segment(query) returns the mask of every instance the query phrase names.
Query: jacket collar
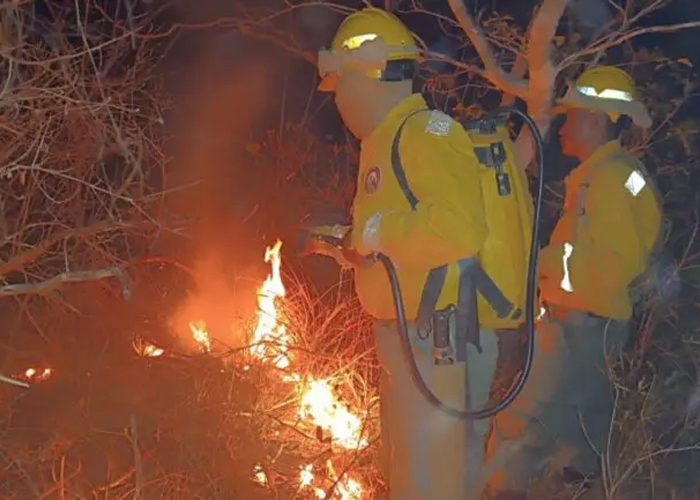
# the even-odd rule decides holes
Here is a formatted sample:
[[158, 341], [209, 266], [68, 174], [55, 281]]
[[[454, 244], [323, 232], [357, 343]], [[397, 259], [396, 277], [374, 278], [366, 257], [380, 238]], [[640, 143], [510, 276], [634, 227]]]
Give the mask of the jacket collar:
[[384, 135], [388, 133], [393, 135], [401, 122], [410, 114], [415, 111], [428, 108], [427, 104], [423, 96], [419, 93], [415, 93], [400, 102], [386, 115], [375, 129], [362, 141], [361, 146], [363, 148], [372, 146], [377, 141], [382, 141]]
[[570, 175], [569, 182], [573, 182], [575, 183], [583, 180], [590, 172], [590, 170], [594, 168], [607, 158], [623, 151], [619, 140], [612, 140], [599, 147], [592, 155], [573, 170]]

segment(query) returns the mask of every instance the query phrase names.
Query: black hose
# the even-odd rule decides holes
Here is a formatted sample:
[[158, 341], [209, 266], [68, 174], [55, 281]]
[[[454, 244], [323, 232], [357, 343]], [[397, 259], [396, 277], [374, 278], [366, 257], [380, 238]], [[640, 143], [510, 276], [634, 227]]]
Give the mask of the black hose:
[[405, 359], [409, 366], [411, 376], [415, 385], [430, 404], [453, 417], [466, 420], [479, 420], [488, 418], [503, 410], [513, 402], [522, 390], [531, 370], [534, 355], [535, 335], [535, 298], [537, 291], [537, 266], [539, 246], [540, 218], [544, 188], [544, 141], [534, 121], [528, 114], [514, 107], [501, 107], [490, 113], [487, 119], [506, 113], [511, 113], [520, 116], [533, 134], [539, 167], [538, 188], [536, 198], [526, 285], [526, 337], [527, 351], [524, 366], [517, 379], [502, 399], [492, 406], [473, 411], [463, 411], [444, 405], [425, 383], [417, 365], [410, 340], [403, 299], [395, 268], [389, 257], [381, 253], [376, 254], [376, 258], [384, 265], [390, 281], [396, 312], [396, 319], [399, 326], [402, 347]]

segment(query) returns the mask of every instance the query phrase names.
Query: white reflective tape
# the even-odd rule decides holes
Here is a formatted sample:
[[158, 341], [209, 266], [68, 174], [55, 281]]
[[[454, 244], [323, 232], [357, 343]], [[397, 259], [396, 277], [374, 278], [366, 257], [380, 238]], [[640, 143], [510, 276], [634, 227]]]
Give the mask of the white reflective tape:
[[576, 86], [577, 91], [584, 95], [597, 98], [604, 99], [631, 102], [634, 100], [632, 95], [628, 92], [614, 89], [605, 89], [598, 93], [595, 88], [588, 86]]
[[642, 173], [637, 170], [633, 170], [630, 174], [625, 182], [624, 186], [633, 197], [636, 197], [642, 190], [646, 185], [646, 181]]
[[538, 315], [535, 317], [536, 321], [538, 321], [542, 319], [546, 314], [546, 309], [542, 306], [540, 306]]
[[570, 243], [566, 242], [564, 244], [564, 253], [562, 259], [563, 272], [563, 276], [560, 285], [561, 289], [567, 292], [573, 292], [573, 287], [570, 278], [570, 274], [568, 266], [568, 262], [573, 252], [574, 247]]
[[439, 110], [432, 110], [428, 122], [425, 127], [425, 131], [434, 135], [441, 136], [447, 136], [451, 128], [453, 120], [450, 116]]
[[379, 229], [382, 217], [382, 213], [378, 212], [367, 219], [364, 226], [362, 236], [363, 244], [368, 251], [373, 252], [380, 251], [379, 233]]
[[364, 42], [369, 41], [375, 40], [378, 36], [377, 34], [365, 34], [351, 37], [343, 41], [342, 47], [347, 50], [353, 50], [359, 48]]

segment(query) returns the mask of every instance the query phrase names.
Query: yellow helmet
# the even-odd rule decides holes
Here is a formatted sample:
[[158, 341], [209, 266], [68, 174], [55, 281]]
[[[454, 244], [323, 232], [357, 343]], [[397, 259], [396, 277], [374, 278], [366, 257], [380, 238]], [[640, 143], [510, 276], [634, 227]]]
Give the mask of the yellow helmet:
[[651, 119], [645, 106], [640, 102], [634, 81], [629, 74], [618, 68], [610, 66], [597, 66], [583, 72], [569, 90], [564, 99], [567, 105], [580, 108], [603, 112], [607, 114], [613, 122], [617, 122], [620, 116], [627, 115], [639, 126], [647, 128], [651, 125]]
[[624, 71], [618, 68], [610, 66], [599, 66], [587, 70], [579, 76], [575, 84], [576, 90], [585, 95], [599, 99], [606, 99], [630, 102], [638, 100], [634, 82], [630, 76]]
[[[418, 59], [419, 52], [411, 32], [394, 14], [378, 8], [368, 7], [350, 14], [340, 25], [332, 41], [330, 48], [319, 51], [319, 70], [322, 80], [318, 90], [330, 91], [334, 89], [338, 71], [349, 63], [362, 64], [369, 78], [384, 79], [388, 61], [414, 61]], [[399, 79], [411, 77], [414, 64], [409, 64], [392, 79]]]

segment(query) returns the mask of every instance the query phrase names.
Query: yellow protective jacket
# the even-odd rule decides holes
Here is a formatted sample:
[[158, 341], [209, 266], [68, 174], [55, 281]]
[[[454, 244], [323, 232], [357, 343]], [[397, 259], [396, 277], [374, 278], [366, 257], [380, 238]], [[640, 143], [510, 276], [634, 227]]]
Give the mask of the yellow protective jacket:
[[[430, 112], [418, 113], [408, 119], [403, 127], [400, 145], [400, 157], [407, 181], [419, 202], [413, 211], [392, 170], [391, 149], [395, 135], [406, 117], [427, 106], [421, 94], [414, 94], [391, 111], [369, 137], [362, 141], [357, 191], [353, 206], [352, 246], [365, 255], [377, 250], [389, 256], [396, 268], [403, 295], [407, 319], [416, 319], [422, 291], [430, 270], [449, 263], [443, 288], [436, 305], [436, 310], [457, 303], [459, 277], [458, 260], [479, 255], [488, 259], [488, 249], [498, 247], [515, 255], [524, 278], [530, 227], [523, 235], [519, 213], [526, 213], [531, 221], [531, 201], [528, 194], [516, 199], [520, 204], [515, 213], [514, 231], [489, 231], [489, 224], [502, 224], [503, 218], [513, 214], [498, 213], [490, 217], [485, 212], [484, 197], [497, 197], [495, 183], [490, 183], [487, 190], [480, 181], [487, 168], [480, 164], [474, 152], [475, 143], [461, 124], [450, 119], [439, 132], [429, 130]], [[377, 319], [395, 319], [395, 307], [385, 269], [379, 262], [370, 267], [356, 269], [355, 284], [362, 306]], [[488, 328], [507, 328], [515, 326], [524, 319], [498, 318], [479, 295], [478, 307], [481, 326]], [[493, 262], [487, 272], [505, 293], [511, 275], [510, 265]], [[518, 307], [523, 307], [524, 288], [519, 285], [511, 298]], [[372, 235], [371, 221], [379, 215], [381, 221]], [[368, 238], [374, 240], [374, 247], [368, 246]], [[490, 171], [487, 179], [494, 180], [494, 173]], [[512, 241], [502, 240], [504, 232]], [[517, 180], [518, 187], [527, 181]], [[499, 237], [489, 238], [490, 233]]]
[[603, 146], [573, 171], [565, 181], [566, 191], [563, 213], [553, 233], [550, 244], [540, 252], [540, 288], [543, 301], [563, 308], [589, 312], [605, 317], [623, 320], [632, 317], [632, 305], [629, 292], [629, 285], [645, 271], [651, 253], [657, 243], [660, 232], [662, 215], [655, 189], [640, 161], [622, 149], [618, 141], [611, 141]]

